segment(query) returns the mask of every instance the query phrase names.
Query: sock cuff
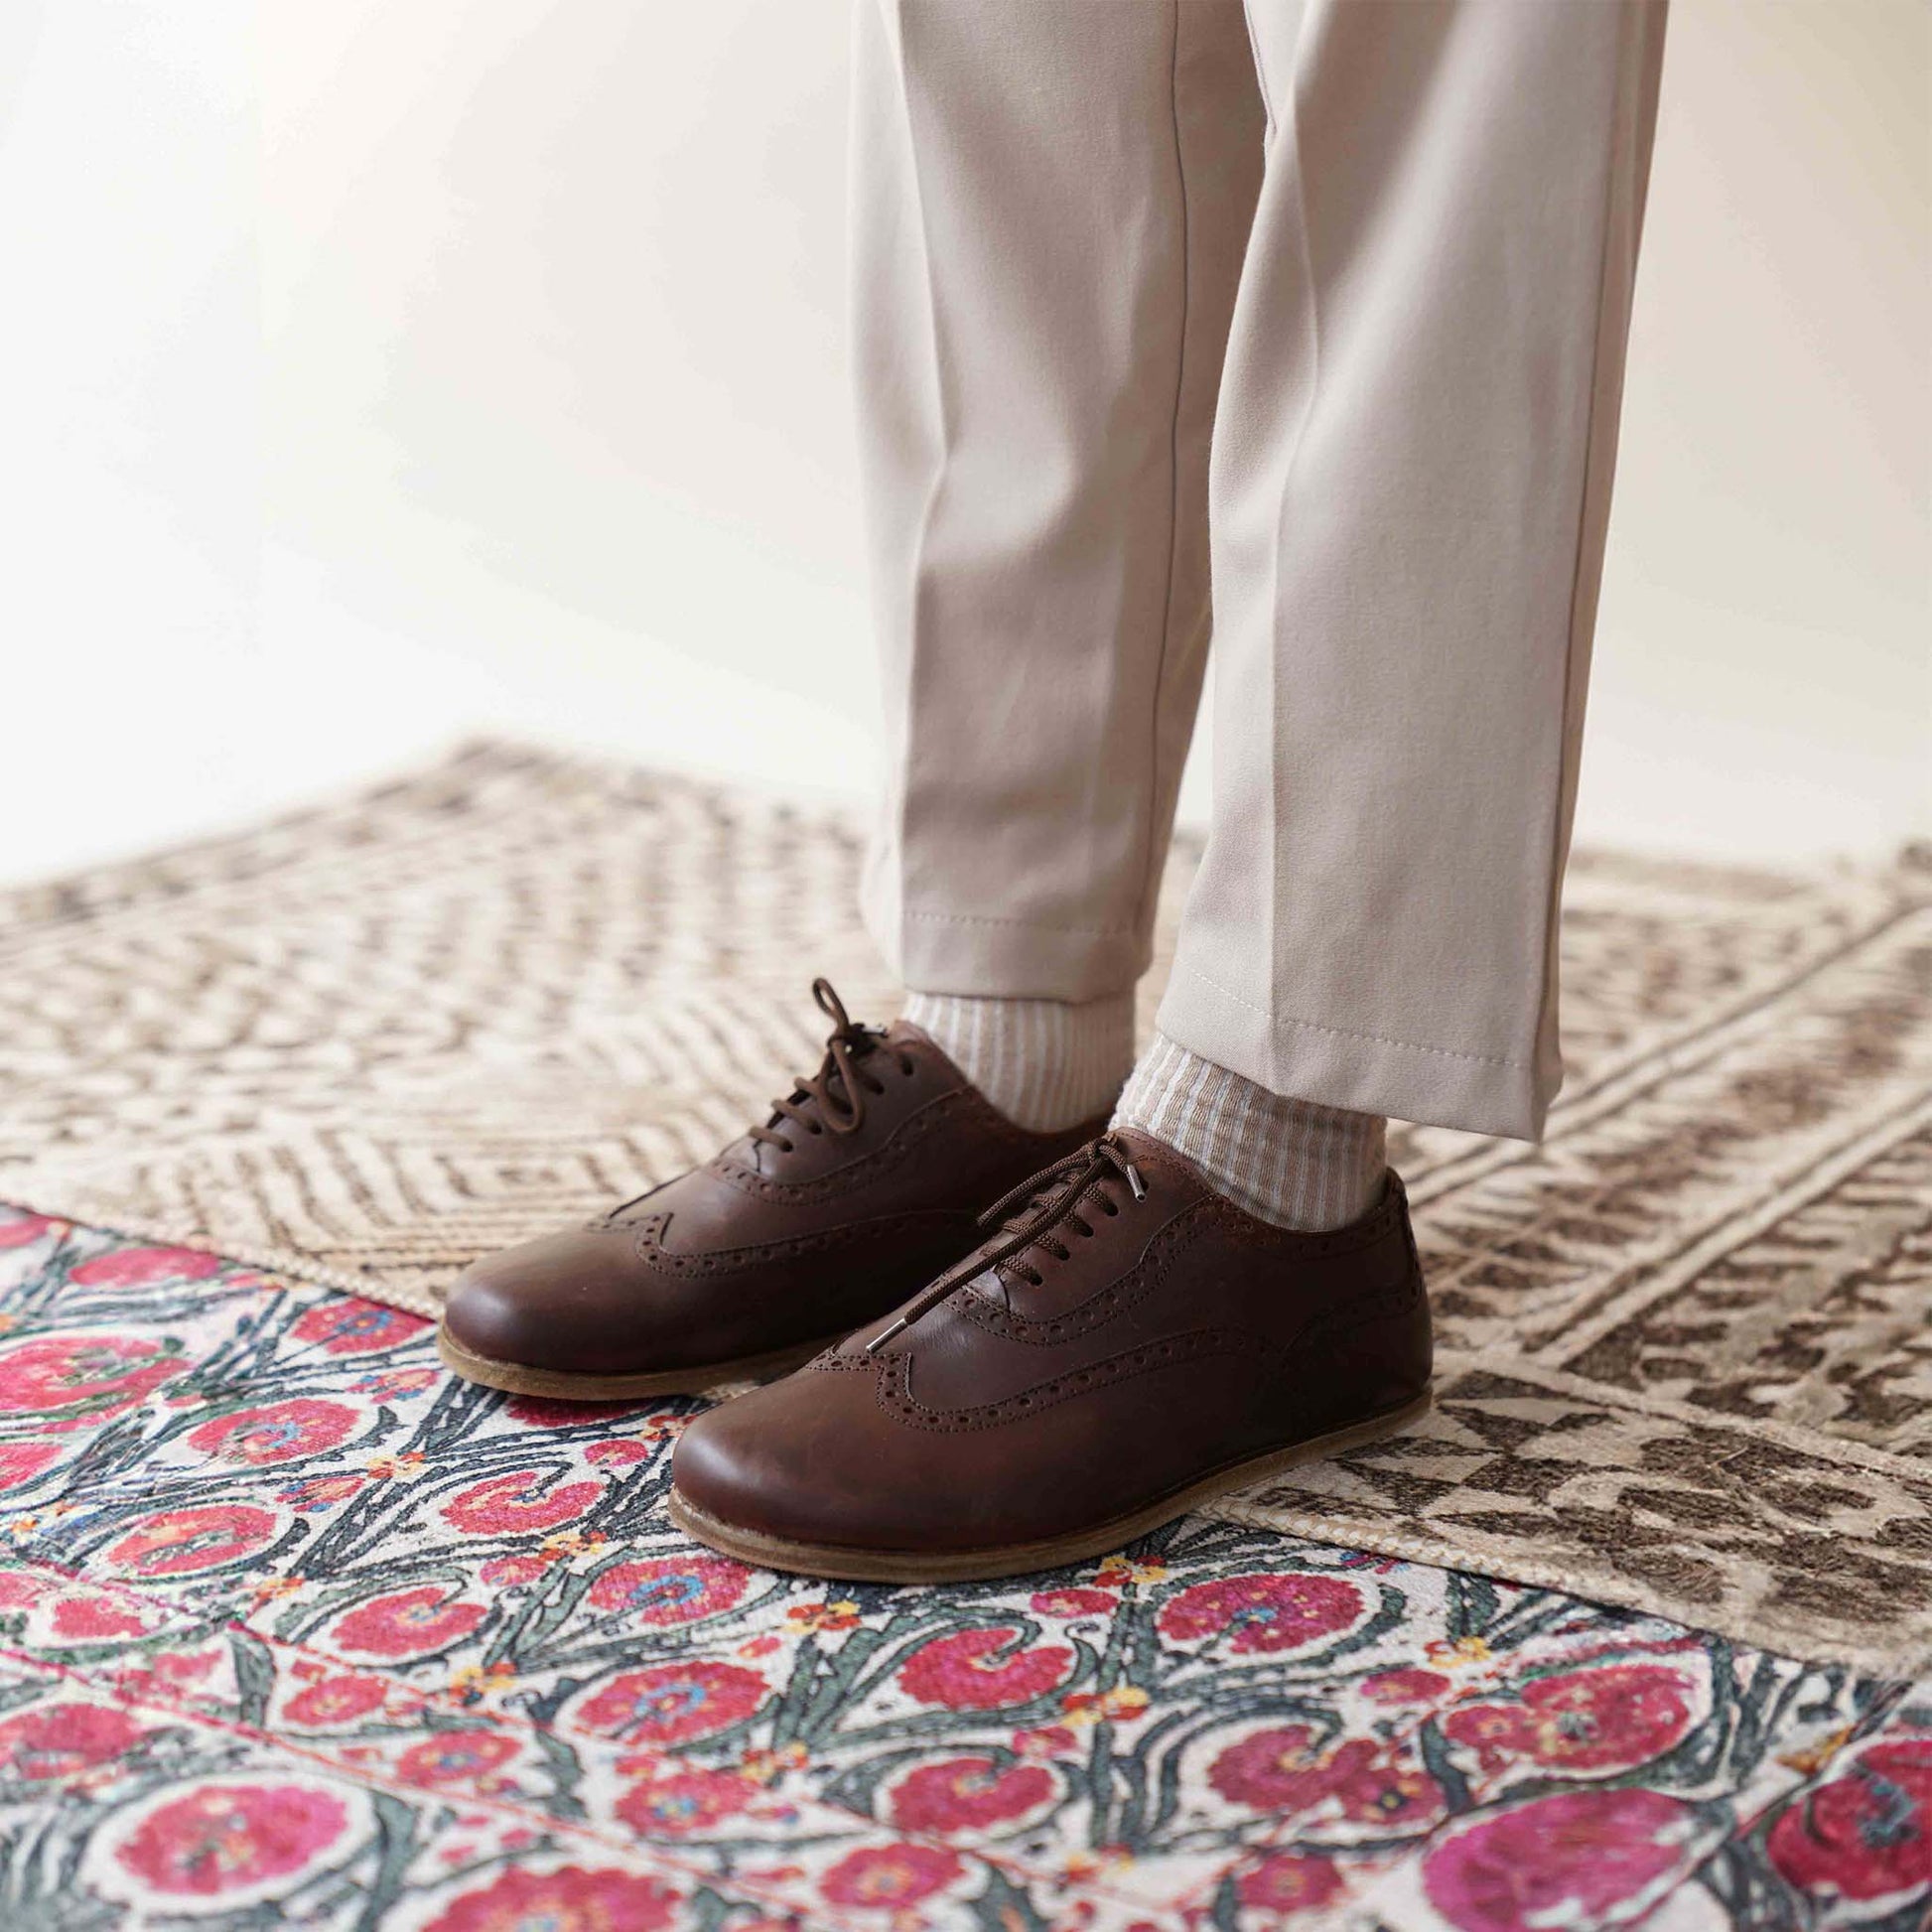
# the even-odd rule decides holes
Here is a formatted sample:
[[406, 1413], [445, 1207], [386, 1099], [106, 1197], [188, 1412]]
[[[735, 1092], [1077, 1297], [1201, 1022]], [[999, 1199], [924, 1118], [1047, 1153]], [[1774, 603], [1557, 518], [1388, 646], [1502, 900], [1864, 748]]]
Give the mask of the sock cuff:
[[1122, 1092], [1113, 1123], [1141, 1130], [1176, 1149], [1202, 1170], [1231, 1200], [1258, 1218], [1289, 1228], [1319, 1230], [1345, 1226], [1379, 1199], [1386, 1166], [1386, 1120], [1274, 1093], [1157, 1034]]
[[1056, 1131], [1102, 1115], [1115, 1101], [1133, 1061], [1135, 1003], [1132, 992], [1077, 1004], [1052, 1000], [941, 995], [912, 992], [901, 1016], [927, 1033], [994, 1106], [1017, 1125], [1035, 1132]]

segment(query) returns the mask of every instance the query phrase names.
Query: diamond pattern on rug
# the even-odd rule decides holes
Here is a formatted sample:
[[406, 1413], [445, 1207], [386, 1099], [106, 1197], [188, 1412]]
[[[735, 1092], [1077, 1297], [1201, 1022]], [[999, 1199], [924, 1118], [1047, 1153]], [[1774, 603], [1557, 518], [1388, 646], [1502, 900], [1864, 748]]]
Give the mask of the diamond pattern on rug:
[[[1443, 1344], [1442, 1413], [1387, 1451], [1310, 1470], [1224, 1506], [1227, 1520], [1317, 1533], [1676, 1615], [1759, 1645], [1906, 1675], [1932, 1661], [1932, 864], [1788, 877], [1582, 855], [1567, 885], [1563, 955], [1568, 1082], [1540, 1148], [1423, 1128], [1399, 1131], [1390, 1155], [1410, 1182]], [[714, 1151], [820, 1049], [805, 979], [830, 972], [858, 1012], [887, 1015], [896, 1000], [853, 914], [861, 839], [848, 817], [489, 746], [413, 780], [256, 832], [6, 897], [0, 959], [0, 1193], [153, 1238], [205, 1247], [428, 1313], [454, 1272], [479, 1253], [593, 1214]], [[1150, 1015], [1195, 853], [1179, 846], [1170, 864]]]
[[697, 1400], [592, 1409], [508, 1398], [443, 1377], [419, 1316], [218, 1260], [0, 1209], [0, 1887], [9, 1932], [154, 1923], [462, 1932], [522, 1923], [684, 1932], [1078, 1928], [1083, 1932], [1527, 1932], [1550, 1924], [1691, 1932], [1906, 1932], [1932, 1900], [1932, 1689], [1762, 1651], [1558, 1593], [1194, 1517], [1098, 1563], [1006, 1584], [841, 1592], [693, 1551], [663, 1516], [670, 1448]]

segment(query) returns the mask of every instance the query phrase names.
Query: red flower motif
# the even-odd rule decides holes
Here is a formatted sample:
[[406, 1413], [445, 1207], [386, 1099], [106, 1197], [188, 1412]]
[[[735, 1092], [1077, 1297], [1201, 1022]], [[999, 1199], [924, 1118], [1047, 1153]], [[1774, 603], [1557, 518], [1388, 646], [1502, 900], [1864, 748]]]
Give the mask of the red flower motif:
[[395, 1762], [398, 1775], [409, 1782], [436, 1787], [477, 1781], [518, 1755], [520, 1746], [514, 1737], [491, 1731], [473, 1729], [440, 1732], [406, 1749]]
[[20, 1572], [0, 1572], [0, 1609], [26, 1607], [38, 1601], [54, 1585], [51, 1581]]
[[627, 1611], [645, 1625], [660, 1626], [688, 1623], [736, 1606], [745, 1593], [752, 1573], [743, 1565], [729, 1559], [684, 1555], [621, 1564], [601, 1574], [588, 1589], [589, 1602], [602, 1611]]
[[1030, 1599], [1031, 1608], [1037, 1614], [1064, 1619], [1071, 1619], [1088, 1615], [1112, 1616], [1119, 1607], [1120, 1599], [1116, 1593], [1088, 1587], [1064, 1587], [1035, 1593]]
[[81, 1408], [95, 1416], [113, 1415], [137, 1404], [182, 1366], [178, 1355], [157, 1338], [99, 1333], [39, 1336], [0, 1352], [0, 1413], [50, 1412]]
[[443, 1586], [427, 1585], [377, 1597], [344, 1614], [334, 1626], [334, 1641], [342, 1649], [392, 1659], [425, 1656], [445, 1648], [472, 1634], [487, 1613], [482, 1606], [450, 1600], [451, 1592]]
[[1061, 1645], [1009, 1650], [1020, 1633], [1010, 1625], [966, 1630], [929, 1641], [906, 1660], [897, 1673], [898, 1685], [917, 1702], [959, 1710], [996, 1710], [1024, 1704], [1060, 1688], [1071, 1673], [1073, 1651]]
[[426, 1319], [354, 1297], [346, 1296], [323, 1303], [306, 1312], [293, 1324], [290, 1333], [297, 1341], [318, 1344], [331, 1354], [358, 1354], [387, 1349], [416, 1338], [431, 1325]]
[[143, 1730], [119, 1711], [75, 1702], [62, 1702], [30, 1711], [0, 1723], [0, 1773], [26, 1782], [42, 1782], [70, 1775], [121, 1756], [141, 1738]]
[[1393, 1829], [1433, 1822], [1446, 1811], [1446, 1797], [1432, 1776], [1383, 1744], [1364, 1738], [1350, 1739], [1328, 1754], [1317, 1754], [1312, 1747], [1314, 1734], [1307, 1725], [1295, 1725], [1261, 1730], [1223, 1751], [1209, 1768], [1209, 1781], [1224, 1798], [1257, 1810], [1295, 1815], [1331, 1805], [1341, 1819]]
[[583, 1403], [552, 1398], [517, 1395], [510, 1398], [504, 1412], [508, 1419], [533, 1427], [560, 1428], [621, 1419], [634, 1414], [636, 1405], [622, 1402]]
[[1437, 1845], [1424, 1863], [1424, 1889], [1436, 1909], [1460, 1932], [1544, 1932], [1553, 1925], [1609, 1928], [1642, 1916], [1684, 1863], [1695, 1815], [1683, 1801], [1651, 1790], [1584, 1789], [1545, 1797], [1488, 1818]]
[[1632, 1663], [1595, 1667], [1533, 1680], [1522, 1688], [1517, 1703], [1479, 1702], [1452, 1711], [1442, 1725], [1447, 1737], [1475, 1751], [1484, 1772], [1492, 1773], [1522, 1758], [1562, 1770], [1603, 1772], [1628, 1769], [1651, 1760], [1679, 1742], [1692, 1726], [1690, 1688], [1681, 1673], [1656, 1664]]
[[223, 1653], [215, 1650], [153, 1654], [146, 1665], [135, 1664], [118, 1669], [112, 1681], [114, 1691], [123, 1698], [170, 1701], [199, 1694], [222, 1662]]
[[619, 1467], [629, 1466], [648, 1459], [652, 1452], [649, 1445], [627, 1439], [612, 1439], [591, 1445], [584, 1451], [586, 1459], [594, 1465]]
[[981, 1754], [917, 1767], [898, 1784], [891, 1799], [894, 1822], [905, 1832], [944, 1835], [962, 1831], [979, 1831], [1026, 1816], [1051, 1802], [1058, 1788], [1054, 1775], [1038, 1762], [1001, 1766], [992, 1758]]
[[308, 1866], [343, 1837], [349, 1823], [348, 1809], [338, 1796], [299, 1785], [221, 1783], [210, 1783], [157, 1807], [115, 1848], [118, 1863], [163, 1896], [208, 1897], [258, 1889]]
[[144, 1287], [165, 1281], [199, 1282], [216, 1274], [225, 1266], [221, 1258], [209, 1252], [176, 1247], [123, 1247], [108, 1251], [76, 1266], [71, 1272], [71, 1281], [87, 1286]]
[[326, 1678], [295, 1695], [282, 1707], [281, 1716], [286, 1722], [308, 1727], [331, 1727], [352, 1723], [381, 1708], [387, 1699], [387, 1687], [382, 1679], [360, 1674], [343, 1674]]
[[347, 1384], [348, 1392], [369, 1396], [381, 1401], [418, 1394], [436, 1386], [442, 1378], [439, 1370], [434, 1368], [374, 1371]]
[[586, 1702], [578, 1714], [580, 1724], [590, 1731], [652, 1743], [670, 1743], [721, 1731], [749, 1717], [761, 1704], [769, 1689], [764, 1679], [755, 1671], [722, 1662], [694, 1660], [621, 1673]]
[[833, 1903], [859, 1909], [896, 1911], [929, 1896], [955, 1880], [963, 1869], [960, 1860], [947, 1850], [911, 1845], [896, 1845], [891, 1847], [859, 1850], [845, 1856], [825, 1873], [819, 1883], [823, 1896]]
[[557, 1528], [583, 1514], [602, 1492], [602, 1484], [594, 1480], [565, 1483], [545, 1493], [542, 1485], [556, 1472], [530, 1468], [510, 1471], [471, 1486], [444, 1504], [440, 1514], [456, 1529], [472, 1535], [539, 1533]]
[[1185, 1643], [1233, 1630], [1232, 1649], [1244, 1653], [1271, 1653], [1307, 1647], [1351, 1627], [1365, 1615], [1367, 1606], [1363, 1591], [1349, 1580], [1314, 1573], [1254, 1574], [1208, 1582], [1181, 1590], [1165, 1603], [1157, 1620], [1163, 1637]]
[[1786, 1809], [1772, 1827], [1766, 1846], [1771, 1864], [1798, 1890], [1863, 1903], [1908, 1895], [1918, 1888], [1932, 1889], [1932, 1734], [1876, 1742], [1852, 1757], [1832, 1777]]
[[1336, 1753], [1332, 1764], [1330, 1797], [1341, 1819], [1391, 1830], [1433, 1824], [1447, 1812], [1447, 1800], [1441, 1787], [1431, 1774], [1396, 1753], [1379, 1750], [1365, 1740], [1356, 1740]]
[[1300, 1811], [1313, 1806], [1329, 1788], [1324, 1761], [1313, 1748], [1314, 1733], [1308, 1725], [1294, 1725], [1260, 1730], [1220, 1753], [1209, 1770], [1209, 1781], [1223, 1797], [1259, 1810]]
[[187, 1435], [189, 1446], [216, 1459], [255, 1467], [320, 1453], [336, 1448], [351, 1434], [358, 1421], [357, 1411], [345, 1404], [312, 1398], [299, 1398], [243, 1410], [203, 1424]]
[[138, 1637], [147, 1633], [149, 1626], [146, 1616], [112, 1595], [78, 1590], [64, 1594], [53, 1606], [50, 1622], [55, 1639], [75, 1642], [105, 1641], [123, 1637]]
[[211, 1570], [257, 1554], [275, 1538], [279, 1521], [271, 1510], [247, 1504], [219, 1504], [163, 1511], [147, 1518], [106, 1552], [109, 1564], [142, 1579], [172, 1577]]
[[459, 1895], [424, 1932], [519, 1932], [519, 1928], [542, 1928], [542, 1932], [659, 1932], [670, 1923], [681, 1896], [655, 1879], [615, 1870], [567, 1866], [542, 1874], [513, 1866], [486, 1886]]
[[32, 1440], [0, 1445], [0, 1491], [25, 1485], [44, 1472], [61, 1455], [64, 1445]]
[[1074, 1730], [1065, 1725], [1053, 1725], [1041, 1728], [1024, 1728], [1014, 1732], [1010, 1745], [1017, 1754], [1026, 1758], [1048, 1758], [1077, 1755], [1080, 1747]]
[[278, 1493], [278, 1498], [303, 1514], [325, 1509], [353, 1495], [362, 1487], [365, 1479], [361, 1474], [345, 1474], [331, 1477], [315, 1477], [294, 1484]]
[[695, 1768], [662, 1771], [636, 1782], [615, 1807], [620, 1820], [643, 1837], [678, 1836], [707, 1831], [728, 1817], [744, 1812], [758, 1794], [758, 1786], [745, 1778], [728, 1773]]
[[559, 1559], [559, 1554], [528, 1553], [493, 1559], [483, 1564], [478, 1573], [482, 1582], [492, 1587], [514, 1587], [530, 1584], [545, 1576]]
[[1241, 1907], [1268, 1915], [1271, 1920], [1326, 1905], [1343, 1889], [1344, 1879], [1339, 1869], [1325, 1859], [1307, 1855], [1285, 1854], [1268, 1857], [1236, 1880], [1236, 1894]]
[[56, 1224], [47, 1216], [9, 1210], [0, 1220], [0, 1250], [29, 1245], [38, 1240]]
[[1401, 1668], [1373, 1675], [1363, 1681], [1360, 1688], [1365, 1696], [1378, 1703], [1391, 1704], [1426, 1704], [1434, 1701], [1451, 1688], [1451, 1680], [1442, 1673], [1420, 1668]]

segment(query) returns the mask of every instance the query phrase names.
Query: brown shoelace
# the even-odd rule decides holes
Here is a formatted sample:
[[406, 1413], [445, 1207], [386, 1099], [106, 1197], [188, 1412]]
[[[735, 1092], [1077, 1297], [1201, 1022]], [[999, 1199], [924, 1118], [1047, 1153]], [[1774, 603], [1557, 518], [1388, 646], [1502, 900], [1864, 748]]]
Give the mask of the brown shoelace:
[[[865, 1345], [870, 1355], [912, 1325], [966, 1282], [1007, 1262], [1026, 1280], [1036, 1287], [1044, 1277], [1020, 1257], [1034, 1246], [1064, 1262], [1071, 1252], [1053, 1233], [1068, 1226], [1084, 1238], [1093, 1234], [1093, 1225], [1079, 1210], [1092, 1183], [1113, 1174], [1125, 1180], [1134, 1201], [1146, 1198], [1146, 1184], [1119, 1138], [1108, 1132], [1035, 1174], [998, 1200], [978, 1218], [981, 1226], [999, 1223], [1016, 1207], [1026, 1209], [1014, 1223], [920, 1292], [892, 1325]], [[1099, 1212], [1110, 1218], [1122, 1211], [1103, 1183], [1092, 1195]]]
[[[811, 986], [815, 1000], [834, 1025], [817, 1074], [797, 1082], [788, 1096], [774, 1101], [767, 1122], [747, 1130], [755, 1149], [763, 1143], [789, 1154], [795, 1144], [788, 1134], [851, 1134], [864, 1123], [866, 1094], [885, 1092], [885, 1085], [866, 1070], [864, 1062], [884, 1046], [884, 1033], [853, 1023], [831, 983], [821, 976]], [[599, 1226], [626, 1226], [626, 1217], [659, 1190], [656, 1186], [614, 1209]], [[892, 1055], [904, 1075], [915, 1071], [912, 1061], [901, 1052]], [[790, 1122], [789, 1131], [779, 1123]]]
[[[796, 1083], [789, 1096], [773, 1100], [767, 1123], [751, 1127], [748, 1135], [755, 1145], [768, 1144], [787, 1154], [794, 1149], [793, 1133], [851, 1134], [864, 1123], [866, 1094], [885, 1092], [884, 1082], [875, 1078], [864, 1062], [884, 1047], [884, 1034], [853, 1022], [831, 983], [821, 976], [812, 983], [813, 999], [834, 1024], [818, 1073]], [[903, 1053], [894, 1055], [902, 1074], [909, 1074], [914, 1066]]]

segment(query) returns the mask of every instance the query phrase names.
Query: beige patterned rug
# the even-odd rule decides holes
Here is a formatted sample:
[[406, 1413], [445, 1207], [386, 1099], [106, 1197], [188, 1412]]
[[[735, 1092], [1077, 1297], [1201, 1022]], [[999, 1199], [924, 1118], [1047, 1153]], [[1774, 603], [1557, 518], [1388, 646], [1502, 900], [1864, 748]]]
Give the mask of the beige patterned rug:
[[[1932, 865], [1788, 878], [1584, 856], [1573, 869], [1564, 929], [1569, 1082], [1541, 1149], [1428, 1130], [1399, 1137], [1440, 1317], [1439, 1409], [1426, 1428], [1223, 1505], [1225, 1517], [1646, 1608], [1764, 1646], [1902, 1676], [1932, 1660]], [[590, 1212], [714, 1150], [793, 1071], [816, 1063], [821, 1023], [804, 989], [827, 971], [859, 1012], [886, 1014], [894, 997], [851, 912], [860, 840], [847, 817], [493, 746], [387, 789], [260, 831], [0, 897], [0, 1198], [193, 1246], [420, 1310], [472, 1254]], [[1194, 855], [1175, 851], [1165, 905], [1169, 932]]]

